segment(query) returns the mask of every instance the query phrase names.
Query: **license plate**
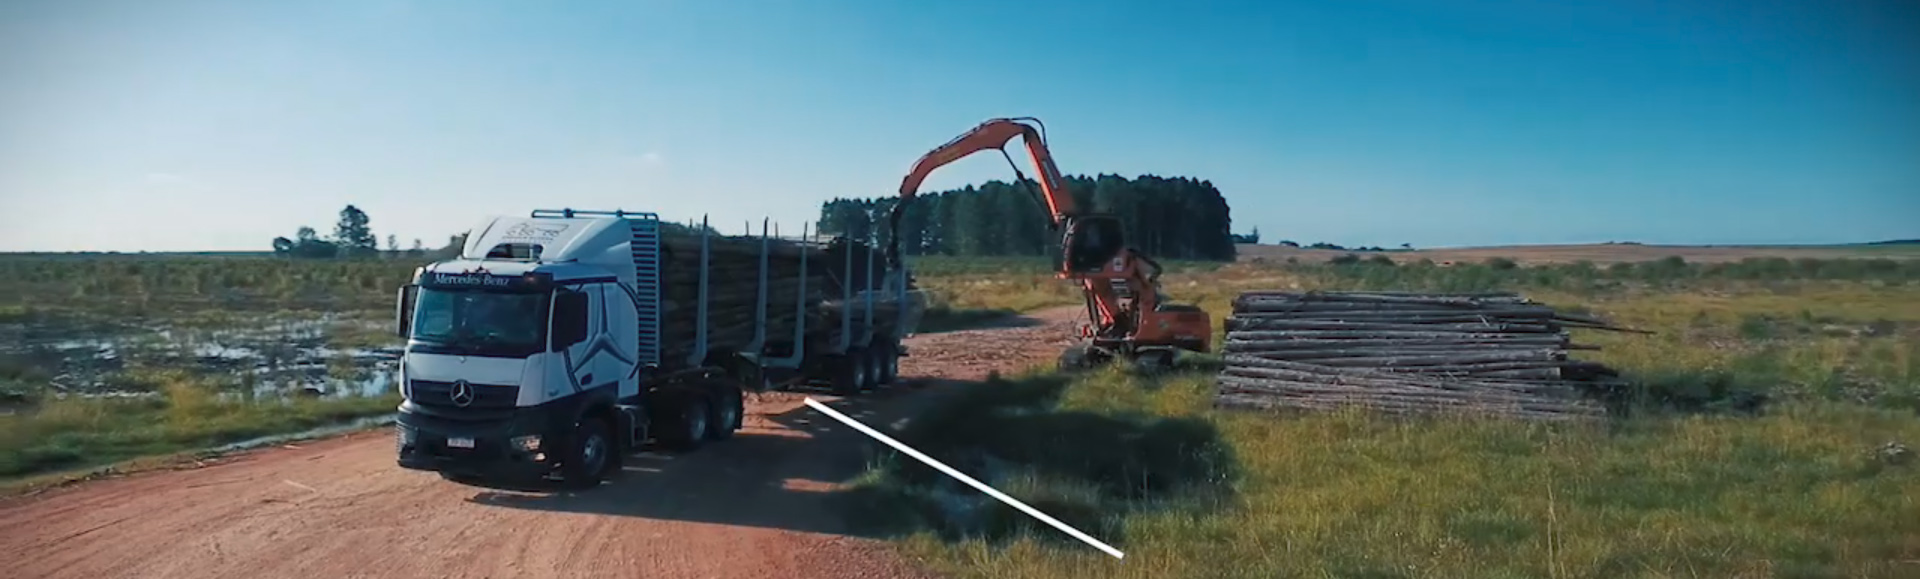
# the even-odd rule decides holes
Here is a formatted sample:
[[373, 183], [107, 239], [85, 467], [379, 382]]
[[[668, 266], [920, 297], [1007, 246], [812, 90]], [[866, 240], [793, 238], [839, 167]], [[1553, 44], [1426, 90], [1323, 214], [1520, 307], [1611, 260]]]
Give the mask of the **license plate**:
[[465, 448], [469, 449], [474, 448], [475, 443], [473, 438], [461, 437], [451, 437], [447, 439], [447, 446], [453, 448]]

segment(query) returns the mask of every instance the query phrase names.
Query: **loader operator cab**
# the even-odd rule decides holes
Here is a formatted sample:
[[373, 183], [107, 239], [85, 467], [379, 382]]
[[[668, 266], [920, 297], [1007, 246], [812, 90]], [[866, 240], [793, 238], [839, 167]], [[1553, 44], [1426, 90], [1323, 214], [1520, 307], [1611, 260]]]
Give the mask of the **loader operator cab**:
[[1097, 273], [1115, 256], [1119, 254], [1125, 246], [1123, 225], [1116, 217], [1109, 215], [1086, 215], [1067, 220], [1062, 246], [1064, 250], [1063, 260], [1066, 270], [1073, 273]]

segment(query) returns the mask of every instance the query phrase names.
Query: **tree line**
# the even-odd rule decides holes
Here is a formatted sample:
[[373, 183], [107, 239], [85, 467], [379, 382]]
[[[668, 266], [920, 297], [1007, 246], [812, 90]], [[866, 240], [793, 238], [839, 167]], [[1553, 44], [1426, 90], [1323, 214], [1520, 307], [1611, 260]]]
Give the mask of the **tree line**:
[[[1210, 180], [1144, 175], [1132, 179], [1112, 174], [1065, 177], [1065, 186], [1083, 212], [1116, 215], [1125, 226], [1130, 245], [1158, 259], [1233, 260], [1236, 242], [1258, 237], [1233, 234], [1229, 204]], [[1035, 183], [1017, 184], [994, 180], [980, 185], [916, 195], [903, 213], [900, 224], [901, 252], [910, 255], [1003, 256], [1052, 256], [1059, 242], [1058, 234], [1049, 230], [1050, 215]], [[842, 235], [881, 244], [893, 242], [886, 220], [899, 198], [887, 197], [870, 199], [838, 198], [823, 202], [818, 228], [825, 235]]]
[[390, 234], [385, 237], [386, 247], [383, 251], [370, 225], [370, 217], [362, 210], [350, 204], [339, 212], [333, 235], [322, 238], [313, 227], [305, 226], [298, 228], [293, 238], [277, 237], [271, 241], [275, 255], [286, 257], [318, 259], [325, 258], [347, 258], [396, 257], [423, 258], [430, 256], [457, 255], [465, 243], [466, 233], [451, 236], [447, 245], [433, 249], [426, 248], [421, 239], [415, 238], [408, 249], [402, 250], [396, 236]]
[[[1371, 252], [1404, 251], [1410, 251], [1415, 250], [1410, 243], [1403, 243], [1396, 249], [1389, 249], [1377, 246], [1361, 246], [1350, 248], [1336, 244], [1324, 242], [1316, 242], [1305, 245], [1289, 240], [1281, 240], [1274, 245], [1296, 248], [1319, 249], [1346, 251]], [[1258, 244], [1257, 231], [1255, 237], [1250, 241], [1243, 243]]]
[[[396, 235], [388, 234], [385, 238], [385, 249], [381, 247], [371, 227], [371, 218], [363, 211], [350, 203], [340, 211], [332, 235], [323, 237], [313, 227], [301, 226], [292, 238], [282, 236], [272, 239], [272, 247], [276, 256], [311, 259], [368, 258], [450, 259], [460, 255], [471, 231], [451, 235], [445, 245], [435, 248], [427, 248], [421, 239], [415, 238], [409, 248], [402, 250]], [[691, 235], [699, 233], [700, 228], [695, 225], [672, 222], [661, 222], [663, 233], [670, 235]], [[704, 230], [715, 235], [722, 235], [717, 229], [707, 225]]]
[[[1232, 233], [1230, 208], [1219, 189], [1208, 180], [1150, 175], [1128, 178], [1111, 174], [1065, 177], [1065, 186], [1083, 212], [1117, 215], [1126, 229], [1130, 245], [1160, 259], [1233, 261], [1236, 243], [1258, 243], [1258, 230], [1246, 235]], [[1052, 256], [1060, 238], [1049, 227], [1049, 212], [1035, 184], [993, 181], [952, 190], [919, 194], [908, 206], [901, 219], [902, 251], [909, 255], [996, 256]], [[271, 241], [275, 255], [293, 258], [441, 258], [458, 255], [468, 234], [451, 235], [446, 245], [430, 249], [417, 237], [404, 251], [395, 235], [386, 235], [384, 251], [366, 212], [351, 204], [340, 211], [331, 236], [322, 236], [313, 227], [301, 226], [292, 237], [278, 236]], [[884, 225], [898, 198], [869, 199], [836, 198], [823, 203], [818, 229], [823, 235], [842, 235], [882, 245], [891, 243], [892, 232]], [[693, 232], [696, 228], [670, 222], [662, 224], [672, 233]]]

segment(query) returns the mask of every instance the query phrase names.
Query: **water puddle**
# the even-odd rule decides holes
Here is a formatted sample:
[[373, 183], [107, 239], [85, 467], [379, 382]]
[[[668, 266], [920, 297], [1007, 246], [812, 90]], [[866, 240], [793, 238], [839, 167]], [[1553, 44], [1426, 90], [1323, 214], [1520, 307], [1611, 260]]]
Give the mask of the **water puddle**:
[[380, 396], [397, 390], [398, 361], [402, 352], [396, 340], [388, 337], [384, 323], [327, 316], [309, 319], [269, 319], [254, 327], [205, 329], [147, 325], [114, 325], [0, 324], [0, 377], [13, 374], [45, 376], [49, 395], [99, 397], [154, 396], [157, 385], [140, 377], [156, 371], [181, 370], [227, 385], [218, 395], [231, 398], [337, 397]]

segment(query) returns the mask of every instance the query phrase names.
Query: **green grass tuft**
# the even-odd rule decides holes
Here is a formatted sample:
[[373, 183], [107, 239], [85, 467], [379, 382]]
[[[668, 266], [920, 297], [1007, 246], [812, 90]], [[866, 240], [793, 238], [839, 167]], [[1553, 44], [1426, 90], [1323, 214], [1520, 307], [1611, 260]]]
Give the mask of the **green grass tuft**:
[[159, 396], [148, 398], [48, 398], [28, 412], [0, 416], [0, 481], [11, 481], [52, 471], [92, 468], [130, 459], [194, 450], [271, 435], [291, 433], [393, 412], [399, 401], [397, 394], [381, 397], [326, 399], [302, 398], [246, 402], [221, 400], [212, 384], [175, 371], [157, 379]]
[[[1859, 263], [1789, 262], [1779, 276], [1761, 275], [1781, 262], [1705, 266], [1670, 260], [1612, 267], [1374, 264], [1229, 267], [1167, 275], [1166, 294], [1211, 311], [1219, 329], [1234, 295], [1247, 289], [1514, 289], [1557, 307], [1599, 315], [1655, 335], [1576, 331], [1575, 340], [1604, 348], [1574, 354], [1617, 367], [1632, 381], [1633, 414], [1599, 425], [1551, 425], [1457, 418], [1388, 419], [1355, 412], [1282, 415], [1211, 410], [1213, 356], [1195, 356], [1184, 373], [1154, 379], [1110, 369], [1074, 379], [1044, 375], [987, 384], [919, 419], [923, 450], [1024, 500], [1047, 504], [1128, 553], [1121, 563], [1036, 521], [998, 523], [977, 493], [894, 461], [881, 461], [863, 478], [855, 515], [902, 538], [902, 549], [957, 577], [1492, 577], [1903, 576], [1920, 573], [1920, 461], [1890, 459], [1888, 448], [1920, 447], [1920, 290], [1906, 269]], [[931, 282], [982, 308], [1078, 301], [1070, 284], [1038, 274], [1003, 274], [998, 278], [945, 277]], [[1212, 441], [1226, 462], [1172, 460], [1146, 441]], [[1178, 484], [1158, 484], [1140, 473], [1203, 474]], [[1212, 435], [1171, 434], [1202, 423]]]
[[[1888, 440], [1920, 441], [1920, 425], [1909, 412], [1839, 404], [1795, 404], [1759, 417], [1707, 416], [1629, 420], [1613, 425], [1552, 425], [1442, 418], [1386, 419], [1352, 412], [1286, 416], [1210, 410], [1208, 378], [1190, 375], [1151, 380], [1107, 372], [1069, 382], [1046, 376], [980, 386], [973, 398], [940, 412], [916, 440], [924, 451], [970, 473], [989, 473], [1009, 495], [1055, 507], [1128, 554], [1123, 564], [1040, 523], [992, 510], [960, 518], [937, 500], [966, 505], [977, 493], [942, 489], [939, 477], [913, 477], [897, 463], [883, 463], [865, 480], [867, 497], [887, 496], [889, 503], [869, 503], [866, 518], [886, 513], [908, 551], [959, 577], [1276, 577], [1311, 576], [1502, 577], [1592, 577], [1786, 575], [1892, 576], [1915, 570], [1906, 562], [1920, 557], [1920, 507], [1910, 495], [1920, 484], [1920, 465], [1890, 463], [1873, 452]], [[1122, 473], [1169, 473], [1187, 476], [1186, 484], [1159, 486]]]

